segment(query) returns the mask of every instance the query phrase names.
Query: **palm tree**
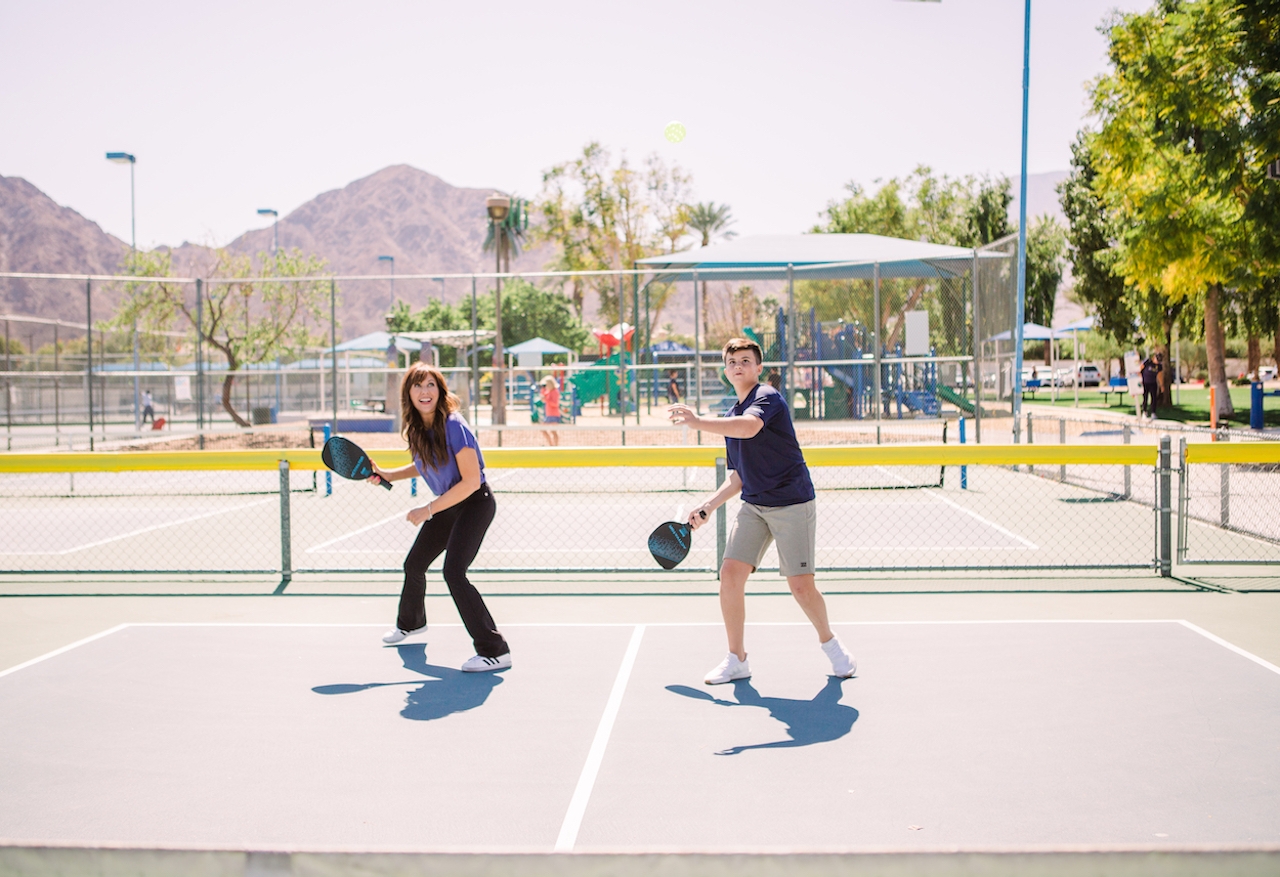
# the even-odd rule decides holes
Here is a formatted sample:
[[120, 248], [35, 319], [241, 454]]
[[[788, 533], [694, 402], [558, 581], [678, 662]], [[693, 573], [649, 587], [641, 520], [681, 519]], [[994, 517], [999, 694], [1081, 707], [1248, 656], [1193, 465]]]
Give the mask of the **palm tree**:
[[[524, 199], [511, 198], [496, 193], [485, 201], [489, 219], [486, 238], [482, 247], [483, 252], [495, 252], [496, 274], [509, 273], [511, 255], [519, 255], [528, 230], [528, 203]], [[494, 369], [491, 386], [491, 424], [506, 424], [502, 326], [501, 276], [495, 278], [495, 332], [493, 362]]]
[[[688, 209], [688, 226], [701, 236], [700, 247], [707, 247], [715, 237], [727, 239], [734, 237], [737, 233], [727, 229], [735, 221], [731, 218], [729, 204], [716, 205], [713, 201], [691, 205]], [[704, 339], [709, 333], [709, 320], [707, 304], [707, 283], [704, 279], [701, 290], [702, 332]]]

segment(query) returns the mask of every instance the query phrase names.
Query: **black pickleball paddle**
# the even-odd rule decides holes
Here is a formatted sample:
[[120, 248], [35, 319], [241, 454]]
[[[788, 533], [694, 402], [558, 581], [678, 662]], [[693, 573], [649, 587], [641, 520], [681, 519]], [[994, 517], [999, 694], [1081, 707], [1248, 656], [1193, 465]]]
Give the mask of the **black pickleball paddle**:
[[[648, 537], [648, 547], [651, 554], [660, 566], [665, 569], [673, 569], [686, 557], [691, 546], [692, 529], [688, 524], [669, 521], [658, 526]], [[706, 519], [706, 512], [700, 512], [701, 518]]]
[[[335, 436], [326, 441], [322, 450], [322, 460], [327, 467], [342, 477], [354, 480], [364, 480], [375, 474], [366, 453], [355, 443], [342, 437]], [[379, 484], [388, 490], [392, 489], [392, 482], [377, 475]]]

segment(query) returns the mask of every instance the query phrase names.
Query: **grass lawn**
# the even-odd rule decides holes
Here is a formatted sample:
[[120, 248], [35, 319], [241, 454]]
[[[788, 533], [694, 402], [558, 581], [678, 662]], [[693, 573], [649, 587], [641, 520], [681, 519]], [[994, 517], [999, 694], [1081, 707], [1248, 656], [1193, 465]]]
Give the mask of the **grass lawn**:
[[[1160, 419], [1176, 421], [1199, 426], [1209, 426], [1209, 394], [1207, 388], [1189, 388], [1185, 386], [1174, 395], [1181, 403], [1164, 407], [1157, 412]], [[1079, 411], [1084, 412], [1090, 409], [1134, 412], [1133, 397], [1126, 394], [1110, 394], [1109, 404], [1097, 389], [1081, 387], [1079, 393]], [[1223, 422], [1231, 425], [1248, 427], [1250, 412], [1250, 387], [1233, 387], [1230, 394], [1236, 413]], [[1059, 399], [1057, 403], [1051, 402], [1051, 389], [1042, 388], [1036, 392], [1034, 399], [1029, 395], [1024, 395], [1024, 401], [1070, 409], [1074, 407], [1073, 389], [1069, 387], [1059, 388]], [[1264, 400], [1264, 424], [1269, 427], [1280, 427], [1280, 397], [1266, 396]]]

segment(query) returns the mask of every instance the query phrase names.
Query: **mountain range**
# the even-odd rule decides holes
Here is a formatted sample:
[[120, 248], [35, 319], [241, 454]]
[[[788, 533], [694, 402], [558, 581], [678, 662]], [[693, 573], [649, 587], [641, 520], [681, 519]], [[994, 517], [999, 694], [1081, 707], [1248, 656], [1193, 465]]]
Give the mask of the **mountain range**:
[[[251, 255], [271, 251], [276, 230], [281, 248], [298, 248], [326, 259], [328, 270], [339, 275], [387, 274], [387, 280], [341, 281], [342, 299], [338, 316], [346, 338], [386, 327], [383, 318], [391, 302], [391, 267], [396, 274], [459, 273], [493, 270], [492, 255], [481, 252], [486, 230], [485, 200], [494, 190], [456, 187], [433, 175], [406, 165], [395, 165], [318, 196], [279, 219], [278, 229], [267, 227], [246, 232], [227, 245], [230, 250]], [[0, 177], [0, 272], [117, 274], [129, 246], [70, 208], [59, 205], [29, 182], [17, 177]], [[81, 286], [64, 281], [0, 280], [0, 311], [83, 322], [86, 314]], [[175, 275], [204, 276], [212, 259], [213, 249], [186, 241], [170, 249]], [[442, 286], [439, 282], [400, 280], [394, 283], [394, 296], [420, 308], [428, 297], [440, 298]], [[545, 247], [525, 252], [512, 261], [512, 270], [540, 271], [552, 255]], [[470, 293], [470, 283], [451, 280], [442, 289], [447, 300], [454, 303]], [[95, 293], [95, 320], [109, 312], [110, 299], [100, 304]], [[391, 256], [395, 262], [380, 261], [379, 256]]]
[[[386, 280], [341, 281], [342, 300], [338, 313], [342, 337], [349, 338], [381, 328], [393, 295], [391, 274], [453, 274], [493, 270], [492, 255], [481, 252], [486, 229], [485, 200], [491, 189], [456, 187], [429, 173], [407, 165], [393, 165], [338, 189], [323, 193], [279, 219], [278, 229], [267, 227], [246, 232], [227, 245], [230, 250], [251, 255], [271, 250], [275, 230], [282, 248], [297, 248], [327, 260], [328, 270], [340, 275], [387, 274]], [[0, 271], [38, 273], [117, 274], [129, 246], [72, 209], [58, 204], [25, 179], [0, 176]], [[85, 320], [84, 287], [73, 281], [0, 279], [0, 311], [80, 322]], [[421, 308], [430, 297], [456, 302], [470, 295], [470, 282], [394, 280], [394, 297]], [[1061, 215], [1053, 188], [1065, 173], [1028, 175], [1028, 202], [1032, 217], [1045, 213]], [[171, 249], [175, 274], [193, 277], [207, 274], [213, 251], [207, 246], [187, 242]], [[554, 254], [544, 246], [522, 254], [512, 262], [512, 270], [542, 270]], [[664, 312], [663, 321], [674, 320], [681, 332], [692, 328], [692, 302], [681, 299]], [[94, 296], [94, 320], [107, 316], [115, 302], [106, 288]]]

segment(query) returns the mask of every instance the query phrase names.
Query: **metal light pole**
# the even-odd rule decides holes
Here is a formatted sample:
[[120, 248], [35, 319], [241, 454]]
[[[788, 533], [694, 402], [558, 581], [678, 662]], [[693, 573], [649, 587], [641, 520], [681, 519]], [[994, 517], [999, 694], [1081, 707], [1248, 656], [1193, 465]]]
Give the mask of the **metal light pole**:
[[379, 255], [377, 258], [379, 262], [390, 262], [390, 300], [388, 310], [388, 315], [394, 307], [395, 302], [394, 289], [394, 257], [389, 255]]
[[264, 208], [256, 210], [258, 215], [273, 217], [273, 245], [272, 250], [273, 256], [278, 250], [278, 211]]
[[492, 364], [495, 370], [491, 382], [491, 423], [498, 425], [505, 424], [505, 413], [506, 391], [505, 387], [501, 297], [503, 261], [504, 251], [507, 245], [506, 230], [502, 224], [510, 211], [511, 201], [509, 197], [496, 194], [486, 199], [486, 209], [489, 217], [494, 226], [494, 248], [496, 263], [495, 294], [495, 333]]
[[1025, 0], [1022, 99], [1021, 165], [1019, 209], [1017, 293], [1016, 306], [1016, 320], [1014, 329], [1015, 349], [1012, 400], [1013, 428], [1013, 439], [1016, 444], [1020, 441], [1020, 426], [1023, 355], [1023, 342], [1025, 314], [1026, 274], [1028, 118], [1029, 112], [1029, 68], [1031, 0]]
[[[130, 274], [136, 270], [136, 209], [134, 175], [134, 168], [136, 164], [136, 157], [132, 154], [124, 152], [107, 152], [106, 159], [116, 163], [128, 163], [130, 170], [131, 217], [131, 261]], [[139, 371], [140, 367], [140, 358], [136, 316], [135, 316], [132, 329], [133, 365], [134, 373], [133, 384], [135, 432], [140, 432], [141, 420]]]

